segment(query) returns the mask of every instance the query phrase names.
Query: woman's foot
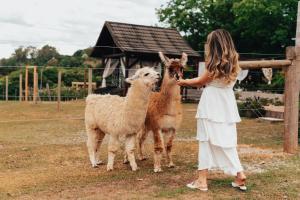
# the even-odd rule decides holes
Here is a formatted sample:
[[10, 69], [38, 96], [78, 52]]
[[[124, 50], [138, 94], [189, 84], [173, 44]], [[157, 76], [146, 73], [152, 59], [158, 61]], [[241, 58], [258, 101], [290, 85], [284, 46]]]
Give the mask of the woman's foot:
[[246, 175], [245, 177], [244, 173], [240, 172], [242, 173], [238, 173], [236, 177], [234, 182], [232, 182], [232, 187], [237, 188], [243, 191], [246, 191], [247, 190], [246, 183]]
[[203, 191], [208, 191], [208, 189], [206, 181], [205, 182], [203, 181], [196, 180], [186, 185], [188, 188], [193, 189], [197, 189]]

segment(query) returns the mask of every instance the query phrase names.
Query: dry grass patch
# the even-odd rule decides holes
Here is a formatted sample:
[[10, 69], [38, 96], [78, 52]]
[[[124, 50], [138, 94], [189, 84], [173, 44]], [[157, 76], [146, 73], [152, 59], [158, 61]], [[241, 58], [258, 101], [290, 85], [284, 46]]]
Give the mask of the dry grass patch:
[[[85, 135], [83, 119], [84, 102], [63, 103], [61, 112], [56, 112], [56, 103], [44, 103], [36, 105], [21, 103], [0, 103], [0, 109], [3, 114], [0, 117], [0, 199], [84, 199], [151, 199], [155, 198], [166, 199], [170, 198], [183, 199], [287, 199], [299, 199], [300, 177], [300, 160], [299, 155], [293, 156], [281, 153], [282, 137], [282, 124], [270, 124], [253, 120], [245, 119], [238, 125], [239, 131], [239, 143], [244, 143], [238, 146], [242, 161], [250, 178], [248, 182], [249, 191], [242, 193], [230, 187], [231, 178], [218, 172], [213, 172], [210, 176], [209, 184], [210, 190], [207, 194], [187, 189], [184, 185], [196, 177], [198, 144], [194, 141], [196, 124], [194, 119], [196, 104], [184, 104], [184, 123], [178, 134], [178, 139], [174, 145], [174, 161], [177, 166], [173, 169], [163, 168], [164, 172], [160, 174], [153, 174], [152, 143], [145, 144], [150, 159], [137, 163], [141, 169], [135, 173], [130, 171], [130, 166], [122, 164], [122, 155], [119, 151], [117, 155], [115, 170], [107, 173], [105, 164], [96, 169], [90, 168], [85, 142]], [[101, 158], [106, 161], [107, 156], [107, 148], [105, 143], [102, 148]], [[52, 119], [50, 121], [38, 119]]]

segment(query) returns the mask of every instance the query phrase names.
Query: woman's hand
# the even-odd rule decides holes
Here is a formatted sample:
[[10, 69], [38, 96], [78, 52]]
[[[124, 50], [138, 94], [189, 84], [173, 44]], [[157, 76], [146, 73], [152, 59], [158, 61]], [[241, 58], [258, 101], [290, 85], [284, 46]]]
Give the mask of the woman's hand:
[[181, 77], [177, 80], [177, 84], [180, 86], [187, 86], [186, 80], [181, 78]]

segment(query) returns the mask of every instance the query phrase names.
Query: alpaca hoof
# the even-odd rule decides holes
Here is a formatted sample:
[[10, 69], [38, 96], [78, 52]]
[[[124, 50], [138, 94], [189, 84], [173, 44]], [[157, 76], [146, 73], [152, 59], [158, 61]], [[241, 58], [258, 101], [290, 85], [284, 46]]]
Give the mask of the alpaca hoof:
[[135, 166], [137, 167], [132, 167], [132, 171], [136, 171], [139, 170], [139, 167]]
[[168, 166], [168, 168], [174, 168], [175, 166], [175, 164], [173, 163], [169, 163]]
[[93, 169], [94, 168], [98, 168], [98, 165], [96, 164], [92, 164]]
[[113, 171], [113, 166], [107, 166], [107, 171]]
[[156, 167], [155, 169], [154, 167], [154, 172], [157, 173], [162, 172], [162, 169], [160, 167]]

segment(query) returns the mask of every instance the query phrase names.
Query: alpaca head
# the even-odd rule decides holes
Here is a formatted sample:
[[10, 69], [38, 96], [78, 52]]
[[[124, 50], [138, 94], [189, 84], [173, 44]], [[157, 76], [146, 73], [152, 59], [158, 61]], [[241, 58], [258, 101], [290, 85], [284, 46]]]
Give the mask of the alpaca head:
[[152, 68], [148, 67], [143, 67], [145, 68], [138, 69], [133, 76], [130, 77], [126, 79], [126, 82], [131, 84], [132, 85], [136, 83], [139, 83], [143, 85], [152, 90], [155, 90], [156, 88], [156, 84], [160, 79], [160, 74], [157, 72]]
[[159, 55], [162, 61], [165, 66], [165, 73], [169, 74], [168, 75], [167, 77], [173, 80], [173, 82], [174, 82], [180, 78], [178, 77], [182, 77], [183, 75], [183, 69], [184, 69], [186, 65], [188, 60], [187, 55], [188, 54], [182, 53], [182, 57], [180, 59], [176, 58], [171, 58], [171, 59], [166, 56], [161, 52], [159, 52]]

